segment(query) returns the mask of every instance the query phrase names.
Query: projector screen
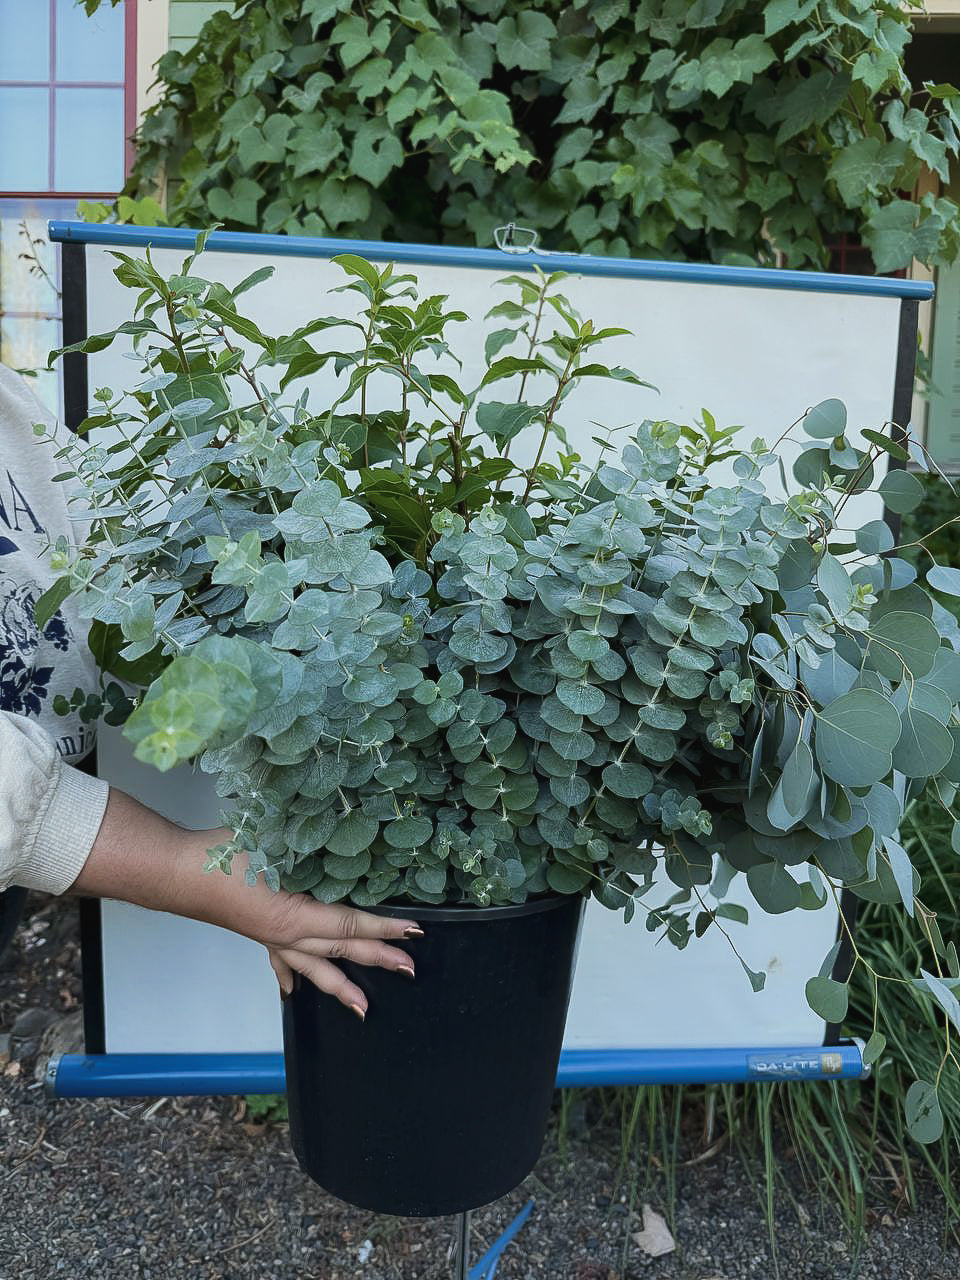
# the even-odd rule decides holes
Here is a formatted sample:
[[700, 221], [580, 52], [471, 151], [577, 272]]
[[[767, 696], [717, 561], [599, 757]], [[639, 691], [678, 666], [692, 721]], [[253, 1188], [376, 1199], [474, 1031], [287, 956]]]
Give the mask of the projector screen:
[[[688, 423], [708, 409], [720, 425], [742, 424], [745, 435], [773, 442], [811, 405], [831, 396], [846, 401], [852, 434], [907, 423], [912, 387], [917, 302], [931, 286], [911, 281], [555, 255], [215, 233], [191, 272], [232, 286], [262, 265], [275, 269], [271, 278], [243, 296], [242, 307], [266, 333], [279, 334], [350, 304], [351, 294], [328, 294], [346, 278], [331, 258], [344, 251], [403, 265], [424, 293], [444, 293], [469, 319], [456, 330], [456, 353], [470, 352], [462, 375], [469, 386], [479, 382], [484, 335], [500, 323], [484, 316], [505, 294], [503, 276], [532, 268], [570, 273], [560, 289], [586, 319], [630, 330], [605, 348], [603, 362], [628, 366], [657, 387], [650, 391], [602, 381], [569, 401], [564, 418], [571, 444], [584, 458], [596, 453], [596, 424], [619, 426], [648, 417]], [[839, 933], [837, 907], [773, 917], [761, 912], [738, 875], [728, 895], [749, 908], [749, 924], [728, 922], [732, 940], [750, 968], [767, 971], [766, 989], [755, 995], [728, 943], [715, 928], [681, 952], [645, 930], [641, 911], [630, 925], [592, 901], [585, 916], [564, 1049], [610, 1052], [741, 1047], [821, 1046], [836, 1036], [807, 1006], [803, 989]], [[85, 952], [87, 1053], [203, 1053], [280, 1052], [282, 1041], [276, 982], [261, 947], [218, 929], [114, 902], [86, 905]], [[65, 343], [112, 328], [128, 318], [133, 294], [116, 282], [114, 251], [143, 255], [147, 245], [158, 271], [172, 274], [193, 246], [194, 233], [178, 230], [57, 223], [50, 234], [63, 244]], [[162, 775], [138, 763], [120, 732], [101, 727], [98, 765], [101, 775], [187, 827], [217, 825], [220, 807], [208, 776], [184, 768]], [[65, 400], [68, 425], [77, 426], [96, 387], [132, 385], [139, 367], [117, 343], [105, 352], [66, 358]], [[851, 503], [852, 524], [883, 516], [878, 498]], [[643, 900], [650, 906], [665, 899], [674, 887], [666, 885]], [[789, 469], [793, 445], [780, 447]]]

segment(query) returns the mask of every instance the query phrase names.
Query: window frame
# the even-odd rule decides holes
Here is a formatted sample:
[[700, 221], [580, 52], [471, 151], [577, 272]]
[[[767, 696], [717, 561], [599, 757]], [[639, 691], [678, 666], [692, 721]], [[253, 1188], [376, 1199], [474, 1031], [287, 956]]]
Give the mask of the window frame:
[[[122, 88], [124, 93], [124, 179], [130, 173], [135, 155], [132, 140], [137, 124], [137, 0], [122, 0], [124, 29], [123, 44], [123, 81], [59, 81], [55, 78], [56, 0], [46, 0], [50, 14], [51, 78], [45, 81], [33, 80], [0, 80], [0, 88], [35, 87], [47, 89], [50, 93], [48, 178], [52, 183], [55, 161], [54, 139], [56, 93], [58, 88], [71, 89]], [[114, 199], [119, 192], [99, 190], [62, 190], [52, 187], [47, 189], [21, 190], [0, 190], [0, 199]]]

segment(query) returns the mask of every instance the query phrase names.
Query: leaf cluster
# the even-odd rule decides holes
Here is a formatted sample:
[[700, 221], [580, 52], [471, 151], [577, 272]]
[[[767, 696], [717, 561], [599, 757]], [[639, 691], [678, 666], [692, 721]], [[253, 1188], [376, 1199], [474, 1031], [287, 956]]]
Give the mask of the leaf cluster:
[[163, 93], [140, 127], [125, 219], [169, 179], [168, 217], [175, 224], [306, 234], [486, 244], [497, 226], [516, 221], [537, 229], [548, 249], [740, 263], [772, 262], [778, 252], [791, 267], [828, 266], [830, 244], [846, 232], [863, 237], [880, 272], [904, 268], [912, 260], [952, 260], [958, 251], [957, 205], [944, 195], [905, 200], [923, 170], [945, 178], [958, 148], [958, 90], [929, 83], [913, 92], [902, 69], [912, 16], [896, 0], [652, 0], [561, 3], [557, 0], [375, 0], [359, 8], [348, 0], [242, 0], [212, 16], [189, 51], [166, 53], [157, 66]]
[[[852, 430], [839, 400], [817, 403], [772, 447], [760, 438], [743, 447], [705, 411], [699, 425], [640, 420], [617, 445], [601, 430], [588, 465], [567, 442], [587, 412], [576, 391], [597, 377], [642, 387], [637, 374], [601, 361], [606, 331], [576, 316], [554, 278], [535, 273], [507, 278], [513, 296], [494, 307], [478, 385], [464, 386], [454, 330], [462, 318], [443, 297], [421, 297], [414, 277], [345, 254], [336, 311], [281, 337], [264, 334], [239, 306], [269, 267], [229, 289], [196, 273], [194, 253], [170, 279], [145, 260], [118, 254], [117, 279], [136, 293], [132, 319], [69, 350], [97, 351], [133, 339], [145, 376], [130, 392], [97, 391], [97, 410], [59, 451], [90, 540], [54, 548], [63, 575], [37, 606], [41, 623], [72, 594], [106, 671], [147, 686], [124, 727], [139, 758], [163, 770], [192, 759], [214, 775], [236, 837], [211, 858], [225, 868], [243, 850], [249, 877], [329, 901], [512, 904], [544, 892], [589, 893], [681, 946], [713, 926], [731, 941], [747, 914], [724, 896], [738, 874], [763, 912], [815, 911], [846, 888], [865, 901], [900, 907], [918, 922], [935, 958], [922, 978], [948, 1023], [959, 1024], [956, 953], [918, 897], [920, 879], [898, 834], [905, 806], [924, 792], [954, 818], [960, 775], [960, 625], [939, 599], [960, 596], [960, 571], [930, 561], [917, 573], [882, 520], [847, 527], [848, 503], [872, 491], [895, 513], [910, 513], [925, 491], [905, 460], [927, 466], [925, 452], [906, 435]], [[806, 990], [812, 1007], [832, 1022], [845, 1018], [848, 975], [836, 973], [838, 943]], [[930, 1091], [912, 1096], [917, 1132], [929, 1133]], [[659, 870], [674, 890], [666, 902], [645, 904]], [[788, 476], [780, 443], [796, 433], [802, 446]], [[116, 720], [127, 712], [111, 684], [104, 695]]]

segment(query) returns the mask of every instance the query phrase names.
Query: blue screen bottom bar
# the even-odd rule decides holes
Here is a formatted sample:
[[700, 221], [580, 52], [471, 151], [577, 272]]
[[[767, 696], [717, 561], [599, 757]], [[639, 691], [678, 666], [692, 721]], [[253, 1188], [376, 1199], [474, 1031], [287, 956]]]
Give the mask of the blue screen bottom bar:
[[[826, 1080], [862, 1078], [869, 1074], [857, 1042], [835, 1046], [699, 1049], [566, 1050], [562, 1053], [557, 1078], [557, 1087], [732, 1082], [797, 1079]], [[64, 1054], [49, 1061], [45, 1088], [52, 1097], [139, 1097], [283, 1093], [286, 1085], [282, 1053], [190, 1054], [106, 1054], [98, 1055]]]

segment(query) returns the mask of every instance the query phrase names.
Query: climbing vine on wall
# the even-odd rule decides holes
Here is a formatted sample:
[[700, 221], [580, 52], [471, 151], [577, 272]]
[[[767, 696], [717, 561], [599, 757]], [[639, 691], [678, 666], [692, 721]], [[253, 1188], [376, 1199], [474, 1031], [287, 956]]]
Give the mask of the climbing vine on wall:
[[163, 97], [143, 121], [128, 196], [143, 197], [168, 175], [168, 217], [175, 223], [294, 233], [351, 235], [486, 244], [497, 225], [512, 220], [537, 229], [544, 244], [555, 249], [735, 262], [769, 260], [778, 249], [791, 267], [826, 266], [830, 242], [846, 232], [864, 238], [880, 271], [899, 269], [912, 259], [953, 259], [960, 247], [957, 204], [941, 195], [908, 198], [924, 168], [946, 178], [948, 158], [959, 150], [960, 98], [952, 86], [928, 84], [913, 92], [902, 69], [911, 16], [893, 0], [371, 0], [242, 0], [209, 19], [194, 47], [159, 60]]

